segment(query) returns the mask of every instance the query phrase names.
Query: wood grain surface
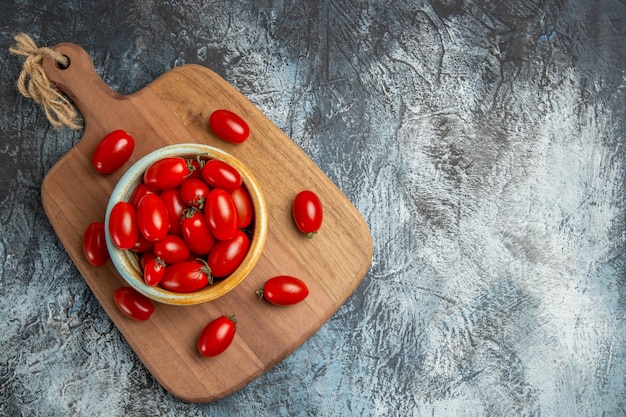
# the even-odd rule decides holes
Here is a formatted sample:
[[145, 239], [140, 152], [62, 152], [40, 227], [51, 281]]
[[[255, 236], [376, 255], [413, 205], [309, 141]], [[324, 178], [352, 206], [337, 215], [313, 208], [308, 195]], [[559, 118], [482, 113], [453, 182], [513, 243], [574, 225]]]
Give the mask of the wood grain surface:
[[[49, 172], [42, 185], [42, 199], [45, 210], [58, 236], [99, 301], [147, 368], [165, 388], [180, 398], [194, 402], [212, 401], [231, 393], [265, 372], [301, 344], [335, 312], [360, 283], [370, 264], [373, 248], [368, 229], [359, 213], [341, 192], [296, 145], [243, 96], [216, 74], [200, 66], [189, 65], [173, 69], [136, 93], [124, 96], [112, 92], [96, 74], [89, 56], [78, 45], [65, 43], [54, 48], [70, 58], [70, 68], [60, 69], [50, 59], [43, 64], [48, 77], [73, 100], [83, 116], [85, 127], [83, 138]], [[84, 259], [81, 246], [83, 232], [91, 222], [103, 220], [108, 197], [120, 176], [130, 164], [151, 151], [169, 144], [197, 142], [219, 147], [236, 157], [252, 171], [265, 195], [268, 209], [269, 231], [264, 253], [249, 277], [233, 291], [215, 301], [195, 306], [183, 307], [158, 304], [149, 322], [136, 322], [123, 316], [113, 303], [113, 291], [124, 284], [110, 262], [105, 267], [95, 268]], [[136, 139], [136, 147], [130, 161], [114, 174], [102, 176], [90, 166], [90, 156], [100, 139], [114, 129], [125, 129]], [[280, 308], [258, 300], [255, 292], [268, 278], [282, 274], [298, 276], [310, 287], [310, 296], [298, 305]], [[200, 356], [196, 351], [197, 336], [207, 323], [222, 314], [237, 316], [237, 335], [232, 346], [219, 357], [207, 359]], [[296, 230], [291, 217], [291, 203], [301, 189], [313, 189], [324, 203], [324, 223], [319, 233], [310, 240]], [[251, 137], [241, 145], [224, 142], [213, 135], [207, 125], [209, 114], [220, 108], [226, 108], [242, 116], [251, 128]]]

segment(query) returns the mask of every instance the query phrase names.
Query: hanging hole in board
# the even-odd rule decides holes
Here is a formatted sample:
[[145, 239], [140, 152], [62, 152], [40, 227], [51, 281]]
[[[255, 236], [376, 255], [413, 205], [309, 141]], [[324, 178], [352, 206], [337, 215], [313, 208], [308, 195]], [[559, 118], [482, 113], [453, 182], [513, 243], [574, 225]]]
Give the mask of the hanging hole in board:
[[66, 63], [60, 62], [56, 62], [56, 67], [61, 70], [65, 70], [69, 67], [71, 63], [70, 59], [67, 55], [63, 55], [63, 56], [67, 61]]

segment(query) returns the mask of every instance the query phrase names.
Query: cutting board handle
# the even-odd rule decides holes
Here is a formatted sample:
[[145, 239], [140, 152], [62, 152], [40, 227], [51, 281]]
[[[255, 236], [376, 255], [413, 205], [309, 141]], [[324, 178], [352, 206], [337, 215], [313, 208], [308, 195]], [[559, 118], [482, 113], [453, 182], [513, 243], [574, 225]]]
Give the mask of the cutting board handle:
[[69, 58], [69, 66], [62, 68], [50, 57], [46, 57], [43, 62], [43, 68], [50, 81], [56, 84], [57, 88], [69, 97], [82, 115], [87, 127], [90, 120], [97, 120], [97, 115], [92, 113], [111, 101], [119, 101], [123, 96], [114, 92], [107, 86], [96, 72], [91, 58], [83, 48], [73, 43], [61, 43], [52, 48]]

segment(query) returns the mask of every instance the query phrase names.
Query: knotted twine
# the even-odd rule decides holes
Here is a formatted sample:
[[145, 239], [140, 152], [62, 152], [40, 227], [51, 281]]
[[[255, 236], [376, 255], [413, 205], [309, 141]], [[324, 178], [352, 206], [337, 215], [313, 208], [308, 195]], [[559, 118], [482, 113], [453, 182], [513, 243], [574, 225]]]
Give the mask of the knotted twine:
[[43, 107], [47, 118], [55, 129], [59, 129], [65, 126], [77, 131], [83, 127], [79, 113], [71, 101], [62, 93], [56, 87], [48, 78], [43, 68], [43, 61], [46, 56], [52, 58], [60, 68], [67, 68], [70, 64], [68, 57], [48, 47], [38, 47], [28, 35], [22, 33], [15, 36], [16, 45], [9, 49], [10, 53], [26, 57], [23, 64], [23, 68], [17, 82], [18, 89], [23, 96], [32, 99]]

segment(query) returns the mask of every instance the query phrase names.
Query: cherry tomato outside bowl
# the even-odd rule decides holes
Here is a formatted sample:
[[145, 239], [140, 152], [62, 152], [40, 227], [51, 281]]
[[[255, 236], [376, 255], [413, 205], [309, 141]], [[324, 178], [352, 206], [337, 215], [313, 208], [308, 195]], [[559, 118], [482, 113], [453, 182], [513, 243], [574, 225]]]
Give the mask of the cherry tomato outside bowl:
[[167, 146], [156, 150], [144, 156], [127, 169], [118, 182], [110, 196], [106, 211], [105, 224], [108, 224], [112, 208], [118, 201], [128, 201], [133, 191], [142, 180], [142, 175], [151, 164], [160, 159], [178, 156], [184, 157], [188, 162], [200, 157], [207, 159], [220, 159], [235, 167], [242, 177], [244, 186], [248, 192], [254, 209], [254, 214], [250, 228], [254, 232], [251, 236], [247, 254], [238, 267], [227, 279], [222, 279], [200, 290], [189, 293], [177, 293], [163, 289], [159, 285], [152, 287], [145, 284], [139, 257], [151, 255], [150, 251], [140, 255], [128, 250], [121, 250], [113, 244], [108, 228], [105, 228], [106, 241], [112, 263], [126, 284], [132, 287], [152, 300], [171, 305], [194, 305], [214, 300], [226, 294], [242, 282], [260, 258], [264, 247], [268, 232], [268, 219], [267, 206], [261, 189], [250, 170], [240, 161], [224, 151], [211, 146], [195, 143], [186, 143]]
[[105, 226], [103, 222], [94, 222], [89, 225], [86, 230], [83, 237], [83, 252], [85, 257], [90, 264], [94, 266], [103, 266], [109, 259], [109, 253], [106, 245]]
[[205, 357], [214, 357], [224, 352], [231, 344], [234, 339], [236, 332], [236, 320], [234, 316], [227, 316], [223, 315], [209, 322], [202, 331], [198, 339], [198, 350], [201, 355]]
[[265, 283], [263, 287], [256, 292], [260, 299], [264, 299], [272, 304], [284, 306], [289, 305], [296, 304], [304, 300], [309, 294], [309, 290], [306, 284], [301, 280], [295, 277], [286, 275], [282, 275], [271, 278]]
[[114, 293], [114, 302], [123, 314], [132, 319], [142, 321], [148, 320], [154, 312], [154, 305], [151, 300], [131, 287], [125, 286], [117, 289]]
[[323, 217], [323, 211], [322, 204], [318, 196], [313, 191], [305, 190], [298, 193], [295, 198], [293, 204], [293, 218], [298, 229], [308, 237], [311, 238], [321, 228]]
[[209, 124], [210, 129], [221, 139], [229, 142], [238, 144], [243, 142], [248, 138], [250, 131], [249, 127], [245, 121], [237, 114], [229, 110], [224, 109], [220, 109], [215, 111], [210, 115]]
[[131, 156], [135, 146], [135, 142], [132, 136], [128, 133], [122, 130], [115, 130], [106, 135], [99, 143], [96, 147], [92, 155], [92, 164], [96, 170], [102, 174], [111, 174], [122, 166]]

